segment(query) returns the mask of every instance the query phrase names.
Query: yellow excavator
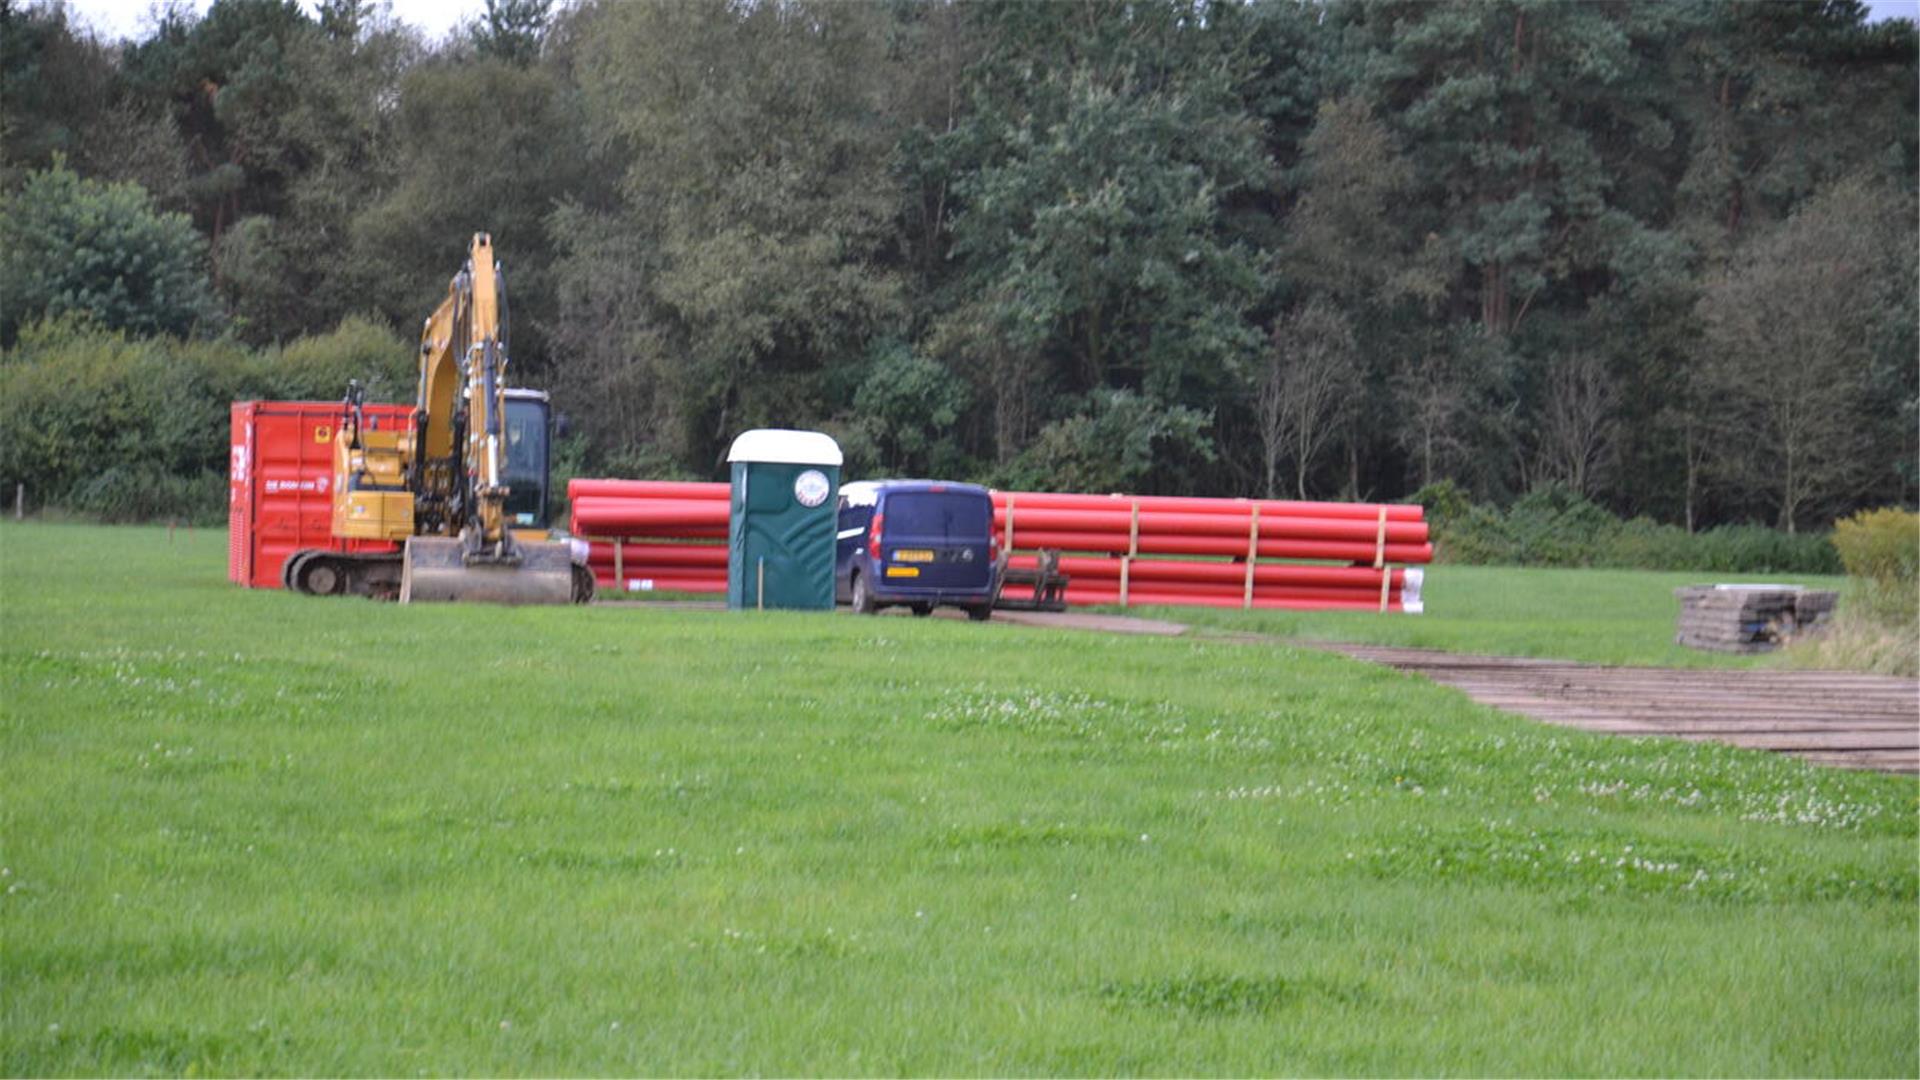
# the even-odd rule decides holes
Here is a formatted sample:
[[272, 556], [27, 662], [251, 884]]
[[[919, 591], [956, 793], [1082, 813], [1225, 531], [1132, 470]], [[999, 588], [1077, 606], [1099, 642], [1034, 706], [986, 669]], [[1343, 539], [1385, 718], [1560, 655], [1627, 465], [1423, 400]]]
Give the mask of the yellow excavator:
[[288, 558], [281, 577], [290, 590], [310, 595], [358, 595], [412, 601], [447, 601], [516, 604], [586, 602], [595, 586], [582, 545], [552, 540], [544, 528], [548, 479], [546, 394], [506, 387], [509, 327], [504, 285], [489, 234], [474, 235], [465, 265], [451, 281], [446, 298], [425, 323], [420, 346], [417, 402], [411, 430], [383, 428], [365, 413], [363, 388], [350, 384], [341, 423], [335, 433], [331, 532], [337, 540], [399, 543], [399, 550], [304, 549]]

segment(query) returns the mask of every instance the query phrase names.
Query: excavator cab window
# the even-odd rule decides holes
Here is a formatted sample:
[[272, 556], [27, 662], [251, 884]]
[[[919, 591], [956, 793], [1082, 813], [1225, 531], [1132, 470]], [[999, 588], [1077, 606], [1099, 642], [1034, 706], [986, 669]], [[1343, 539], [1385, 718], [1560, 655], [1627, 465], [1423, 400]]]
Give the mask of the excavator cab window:
[[519, 396], [510, 390], [504, 417], [506, 443], [504, 482], [512, 489], [504, 506], [510, 527], [523, 529], [548, 527], [549, 447], [549, 404], [543, 397]]

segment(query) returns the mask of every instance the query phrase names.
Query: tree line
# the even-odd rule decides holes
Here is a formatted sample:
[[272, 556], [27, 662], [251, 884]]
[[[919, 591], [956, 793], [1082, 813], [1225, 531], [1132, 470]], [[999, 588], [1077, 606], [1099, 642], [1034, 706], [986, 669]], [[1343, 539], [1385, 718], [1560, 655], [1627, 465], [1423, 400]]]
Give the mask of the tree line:
[[473, 25], [433, 42], [367, 0], [216, 0], [203, 16], [173, 8], [136, 41], [100, 41], [57, 4], [0, 4], [0, 342], [17, 368], [58, 319], [124, 335], [214, 339], [264, 351], [371, 321], [407, 339], [443, 291], [471, 231], [491, 231], [506, 266], [518, 381], [549, 389], [572, 421], [571, 461], [611, 474], [716, 477], [731, 436], [753, 426], [821, 427], [841, 439], [853, 473], [945, 475], [1026, 487], [1385, 499], [1443, 482], [1498, 504], [1547, 487], [1689, 529], [1738, 520], [1810, 528], [1861, 506], [1915, 502], [1920, 421], [1916, 103], [1920, 42], [1909, 20], [1868, 24], [1861, 3], [1190, 0], [1080, 2], [491, 0]]

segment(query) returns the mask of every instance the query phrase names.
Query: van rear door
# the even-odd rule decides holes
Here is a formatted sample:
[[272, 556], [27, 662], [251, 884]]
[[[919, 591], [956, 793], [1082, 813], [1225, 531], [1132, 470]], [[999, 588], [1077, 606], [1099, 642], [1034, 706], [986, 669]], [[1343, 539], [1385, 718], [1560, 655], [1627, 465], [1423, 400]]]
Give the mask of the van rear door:
[[[886, 586], [957, 590], [989, 588], [991, 580], [989, 547], [992, 524], [991, 500], [977, 491], [928, 491], [889, 492], [883, 507], [883, 557], [888, 567]], [[900, 574], [895, 567], [918, 569], [911, 577]]]

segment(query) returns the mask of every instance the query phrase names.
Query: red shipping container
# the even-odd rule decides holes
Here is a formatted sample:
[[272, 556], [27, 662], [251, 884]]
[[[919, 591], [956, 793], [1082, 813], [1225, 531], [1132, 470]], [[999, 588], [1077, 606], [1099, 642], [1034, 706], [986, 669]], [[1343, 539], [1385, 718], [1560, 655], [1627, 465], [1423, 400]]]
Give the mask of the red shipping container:
[[[280, 568], [294, 551], [310, 548], [356, 551], [394, 550], [395, 543], [339, 540], [331, 535], [333, 436], [345, 416], [341, 402], [236, 401], [231, 408], [229, 548], [229, 580], [247, 587], [280, 588]], [[412, 405], [370, 404], [364, 408], [369, 429], [405, 430], [411, 427]]]

